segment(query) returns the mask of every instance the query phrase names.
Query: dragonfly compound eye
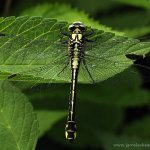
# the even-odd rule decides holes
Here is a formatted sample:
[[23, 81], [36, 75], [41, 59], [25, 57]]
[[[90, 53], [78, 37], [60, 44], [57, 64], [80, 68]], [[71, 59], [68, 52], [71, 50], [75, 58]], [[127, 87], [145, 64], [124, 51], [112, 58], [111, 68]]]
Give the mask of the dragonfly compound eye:
[[76, 137], [76, 125], [74, 121], [68, 121], [65, 128], [65, 134], [66, 138], [69, 142], [73, 142]]
[[72, 32], [77, 28], [81, 30], [81, 31], [85, 31], [86, 30], [86, 26], [83, 25], [83, 23], [78, 21], [79, 22], [73, 22], [70, 26], [69, 24], [68, 30]]

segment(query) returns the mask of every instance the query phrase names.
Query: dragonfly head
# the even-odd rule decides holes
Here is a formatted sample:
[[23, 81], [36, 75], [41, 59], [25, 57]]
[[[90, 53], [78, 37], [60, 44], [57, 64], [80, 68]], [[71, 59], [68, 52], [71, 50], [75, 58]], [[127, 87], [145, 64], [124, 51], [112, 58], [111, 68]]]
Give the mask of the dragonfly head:
[[66, 138], [70, 143], [73, 142], [76, 137], [76, 125], [74, 121], [68, 121], [65, 128], [65, 134]]
[[78, 21], [79, 22], [73, 22], [73, 23], [69, 25], [68, 29], [70, 32], [74, 32], [77, 31], [81, 33], [85, 31], [86, 31], [86, 26], [82, 24], [84, 23]]

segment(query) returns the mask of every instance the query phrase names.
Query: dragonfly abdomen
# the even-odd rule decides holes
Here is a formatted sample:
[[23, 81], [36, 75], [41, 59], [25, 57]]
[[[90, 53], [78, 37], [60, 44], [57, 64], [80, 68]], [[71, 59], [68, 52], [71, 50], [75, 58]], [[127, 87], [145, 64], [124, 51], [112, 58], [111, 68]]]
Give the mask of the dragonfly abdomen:
[[75, 111], [76, 95], [76, 88], [77, 84], [78, 74], [80, 64], [80, 60], [81, 62], [79, 55], [80, 57], [80, 52], [77, 47], [77, 43], [75, 43], [74, 47], [75, 48], [70, 50], [70, 61], [72, 77], [71, 80], [70, 92], [69, 103], [69, 111], [68, 115], [67, 122], [65, 129], [65, 134], [67, 139], [71, 142], [76, 138], [76, 129], [77, 131], [76, 127], [75, 116]]

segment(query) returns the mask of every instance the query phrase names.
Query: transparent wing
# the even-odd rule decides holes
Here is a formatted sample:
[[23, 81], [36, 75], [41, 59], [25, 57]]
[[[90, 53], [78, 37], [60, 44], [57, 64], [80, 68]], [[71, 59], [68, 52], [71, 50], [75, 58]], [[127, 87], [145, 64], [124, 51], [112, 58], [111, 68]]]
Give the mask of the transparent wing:
[[[59, 31], [58, 31], [54, 33], [48, 33], [38, 37], [34, 37], [31, 41], [31, 39], [21, 35], [16, 36], [12, 35], [6, 36], [0, 39], [3, 44], [0, 46], [1, 60], [0, 58], [1, 63], [1, 67], [2, 71], [13, 73], [14, 72], [18, 73], [23, 72], [37, 68], [56, 62], [59, 58], [67, 55], [67, 45], [62, 45], [60, 39], [59, 35], [60, 35]], [[63, 65], [64, 63], [65, 62], [61, 63]]]
[[[66, 23], [62, 22], [58, 22], [55, 20], [51, 19], [47, 19], [41, 20], [41, 18], [39, 18], [39, 20], [37, 17], [29, 19], [22, 25], [18, 24], [17, 20], [16, 19], [16, 23], [17, 24], [13, 23], [14, 29], [13, 31], [11, 25], [10, 25], [3, 31], [2, 31], [5, 36], [0, 36], [0, 53], [3, 55], [0, 55], [0, 63], [2, 68], [5, 69], [6, 67], [6, 73], [7, 71], [11, 72], [11, 64], [12, 66], [13, 64], [13, 69], [17, 69], [14, 71], [20, 72], [22, 68], [24, 71], [30, 69], [27, 67], [33, 68], [37, 65], [41, 65], [50, 63], [54, 59], [60, 54], [61, 55], [62, 54], [64, 49], [60, 49], [61, 45], [58, 41], [60, 40], [60, 26], [62, 26], [64, 30], [65, 26], [66, 28]], [[23, 18], [19, 18], [22, 19], [23, 22], [25, 17]], [[15, 63], [16, 66], [14, 66]]]
[[[68, 62], [67, 49], [67, 45], [62, 45], [60, 41], [61, 40], [63, 41], [68, 39], [61, 39], [61, 35], [59, 30], [55, 30], [55, 32], [46, 33], [39, 36], [32, 36], [33, 39], [27, 36], [17, 35], [19, 36], [10, 35], [14, 38], [7, 37], [0, 39], [4, 44], [0, 46], [0, 50], [3, 54], [3, 58], [0, 60], [2, 65], [1, 66], [2, 71], [19, 74], [28, 75], [41, 78], [44, 80], [47, 79], [52, 79], [60, 81], [70, 81], [71, 77], [70, 65], [66, 66]], [[98, 37], [96, 41], [91, 43], [86, 42], [85, 51], [85, 61], [88, 69], [91, 75], [95, 82], [99, 81], [104, 80], [116, 74], [121, 72], [125, 69], [129, 67], [133, 62], [124, 55], [128, 54], [135, 48], [136, 50], [140, 49], [140, 45], [138, 45], [138, 41], [133, 41], [124, 37], [118, 37], [111, 33], [99, 32], [90, 39]], [[84, 83], [91, 82], [91, 79], [82, 61], [79, 74], [79, 81]], [[62, 38], [67, 38], [66, 36]]]
[[[91, 43], [87, 43], [85, 49], [85, 60], [88, 70], [87, 72], [87, 69], [85, 69], [86, 73], [84, 74], [88, 74], [89, 78], [86, 80], [92, 80], [88, 72], [89, 71], [92, 77], [95, 82], [104, 80], [117, 74], [123, 71], [128, 68], [133, 64], [133, 60], [130, 59], [126, 57], [127, 54], [134, 53], [134, 51], [138, 51], [138, 50], [142, 49], [142, 43], [138, 43], [140, 42], [137, 40], [132, 40], [125, 37], [115, 36], [111, 32], [110, 34], [106, 33], [99, 33], [98, 37], [96, 41]], [[145, 67], [144, 65], [139, 65], [139, 66], [144, 68], [149, 71], [149, 67]], [[83, 66], [86, 65], [82, 63], [82, 68], [86, 68]], [[92, 37], [93, 39], [95, 38], [93, 37]]]

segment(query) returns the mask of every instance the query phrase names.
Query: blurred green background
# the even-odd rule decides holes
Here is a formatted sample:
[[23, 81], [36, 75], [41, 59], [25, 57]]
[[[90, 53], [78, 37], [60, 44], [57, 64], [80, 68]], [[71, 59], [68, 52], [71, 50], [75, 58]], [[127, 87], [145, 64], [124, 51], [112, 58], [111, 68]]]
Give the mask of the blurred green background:
[[[77, 108], [77, 124], [78, 132], [76, 141], [72, 144], [70, 144], [65, 140], [64, 133], [64, 129], [66, 121], [66, 117], [68, 108], [69, 84], [43, 84], [32, 87], [32, 83], [21, 83], [17, 82], [13, 84], [21, 89], [29, 98], [38, 116], [40, 127], [40, 132], [36, 150], [50, 150], [48, 149], [56, 150], [60, 149], [71, 150], [77, 149], [86, 150], [119, 150], [124, 148], [138, 150], [149, 149], [150, 147], [143, 146], [137, 146], [137, 144], [150, 144], [150, 95], [149, 91], [150, 83], [149, 73], [150, 71], [148, 66], [142, 73], [137, 72], [136, 70], [131, 72], [130, 69], [126, 70], [122, 73], [114, 77], [95, 85], [78, 85]], [[2, 0], [0, 3], [0, 12], [1, 16], [19, 16], [24, 15], [48, 17], [70, 22], [79, 20], [90, 26], [94, 25], [94, 28], [103, 29], [104, 26], [108, 27], [108, 31], [116, 32], [116, 34], [123, 34], [129, 37], [146, 39], [147, 41], [150, 34], [150, 1], [146, 0], [78, 0], [74, 1], [68, 0], [26, 0], [22, 1], [18, 0]], [[149, 57], [146, 57], [145, 60], [140, 60], [141, 65], [150, 65]], [[131, 144], [131, 147], [127, 147], [127, 144]]]

